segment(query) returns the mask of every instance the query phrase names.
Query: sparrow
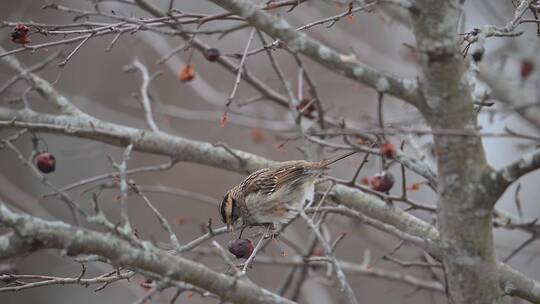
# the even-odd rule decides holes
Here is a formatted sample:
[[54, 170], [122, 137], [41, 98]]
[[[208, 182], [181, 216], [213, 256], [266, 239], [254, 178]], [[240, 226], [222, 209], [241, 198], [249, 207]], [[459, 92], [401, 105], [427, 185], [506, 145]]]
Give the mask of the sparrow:
[[313, 201], [315, 181], [334, 163], [357, 152], [353, 151], [333, 159], [316, 162], [301, 160], [285, 161], [254, 172], [248, 176], [239, 184], [227, 191], [219, 206], [219, 212], [222, 222], [227, 225], [227, 229], [231, 230], [239, 219], [242, 219], [242, 228], [256, 226], [268, 226], [274, 229], [280, 225], [286, 224], [295, 218], [298, 213], [298, 208], [303, 208], [305, 203]]

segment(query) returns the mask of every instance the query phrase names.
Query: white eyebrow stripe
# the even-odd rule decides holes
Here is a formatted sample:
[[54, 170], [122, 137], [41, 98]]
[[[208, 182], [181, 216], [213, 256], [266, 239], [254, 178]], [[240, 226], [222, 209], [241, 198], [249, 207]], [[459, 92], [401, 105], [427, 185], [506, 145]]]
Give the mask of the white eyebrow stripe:
[[229, 217], [230, 219], [232, 216], [233, 205], [231, 195], [229, 195], [231, 194], [227, 195], [227, 199], [225, 203], [225, 208], [226, 221]]

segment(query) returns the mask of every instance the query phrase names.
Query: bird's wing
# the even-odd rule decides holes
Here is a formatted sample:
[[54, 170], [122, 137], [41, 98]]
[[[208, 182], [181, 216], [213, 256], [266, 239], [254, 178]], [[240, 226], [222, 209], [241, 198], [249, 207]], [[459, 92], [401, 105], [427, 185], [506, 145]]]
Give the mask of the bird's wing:
[[278, 166], [266, 168], [255, 172], [245, 179], [242, 187], [244, 195], [256, 194], [269, 195], [276, 192], [285, 186], [292, 188], [294, 188], [316, 173], [309, 165], [309, 163], [300, 161], [293, 161], [282, 163]]

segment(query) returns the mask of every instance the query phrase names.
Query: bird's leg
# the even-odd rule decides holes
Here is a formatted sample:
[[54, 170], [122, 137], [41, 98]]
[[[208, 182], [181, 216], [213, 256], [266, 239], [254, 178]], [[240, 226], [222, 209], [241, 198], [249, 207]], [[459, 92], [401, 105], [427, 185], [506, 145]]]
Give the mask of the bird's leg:
[[276, 231], [276, 227], [275, 227], [274, 223], [270, 222], [266, 222], [264, 223], [254, 223], [249, 226], [252, 227], [256, 227], [254, 226], [264, 227], [266, 228], [266, 232], [264, 236], [265, 237], [271, 236], [273, 238], [279, 234], [280, 233], [273, 233], [269, 235], [267, 235], [270, 230], [275, 231]]
[[242, 235], [242, 234], [244, 230], [247, 226], [245, 225], [244, 224], [241, 228], [240, 233], [238, 239], [241, 239]]
[[274, 226], [274, 223], [265, 223], [264, 226], [267, 227], [267, 232], [273, 231], [272, 232], [269, 236], [273, 239], [277, 238], [277, 236], [279, 236], [279, 227]]
[[[259, 227], [263, 227], [267, 228], [267, 232], [271, 230], [274, 231], [278, 231], [279, 226], [276, 228], [273, 222], [264, 222], [260, 223], [251, 221], [247, 218], [245, 218], [243, 224], [240, 229], [240, 233], [238, 239], [240, 239], [245, 228]], [[279, 232], [273, 232], [272, 234], [267, 236], [265, 232], [264, 238], [269, 236], [272, 238], [278, 237], [279, 233]]]

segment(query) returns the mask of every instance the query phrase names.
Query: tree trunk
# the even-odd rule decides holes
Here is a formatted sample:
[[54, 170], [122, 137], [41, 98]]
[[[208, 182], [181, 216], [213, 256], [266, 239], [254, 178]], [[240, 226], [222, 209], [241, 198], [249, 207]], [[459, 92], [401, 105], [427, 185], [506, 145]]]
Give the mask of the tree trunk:
[[[483, 173], [488, 169], [480, 136], [454, 136], [434, 135], [434, 146], [437, 163], [439, 180], [438, 193], [438, 223], [444, 255], [443, 260], [451, 302], [456, 304], [497, 303], [501, 302], [501, 292], [497, 281], [496, 266], [491, 222], [492, 206], [483, 196], [484, 191], [478, 185]], [[431, 128], [470, 131], [477, 130], [474, 102], [466, 63], [458, 48], [457, 29], [461, 5], [455, 1], [426, 1], [417, 1], [418, 6], [411, 14], [419, 50], [423, 75], [420, 84], [420, 88], [424, 104], [421, 110]]]

